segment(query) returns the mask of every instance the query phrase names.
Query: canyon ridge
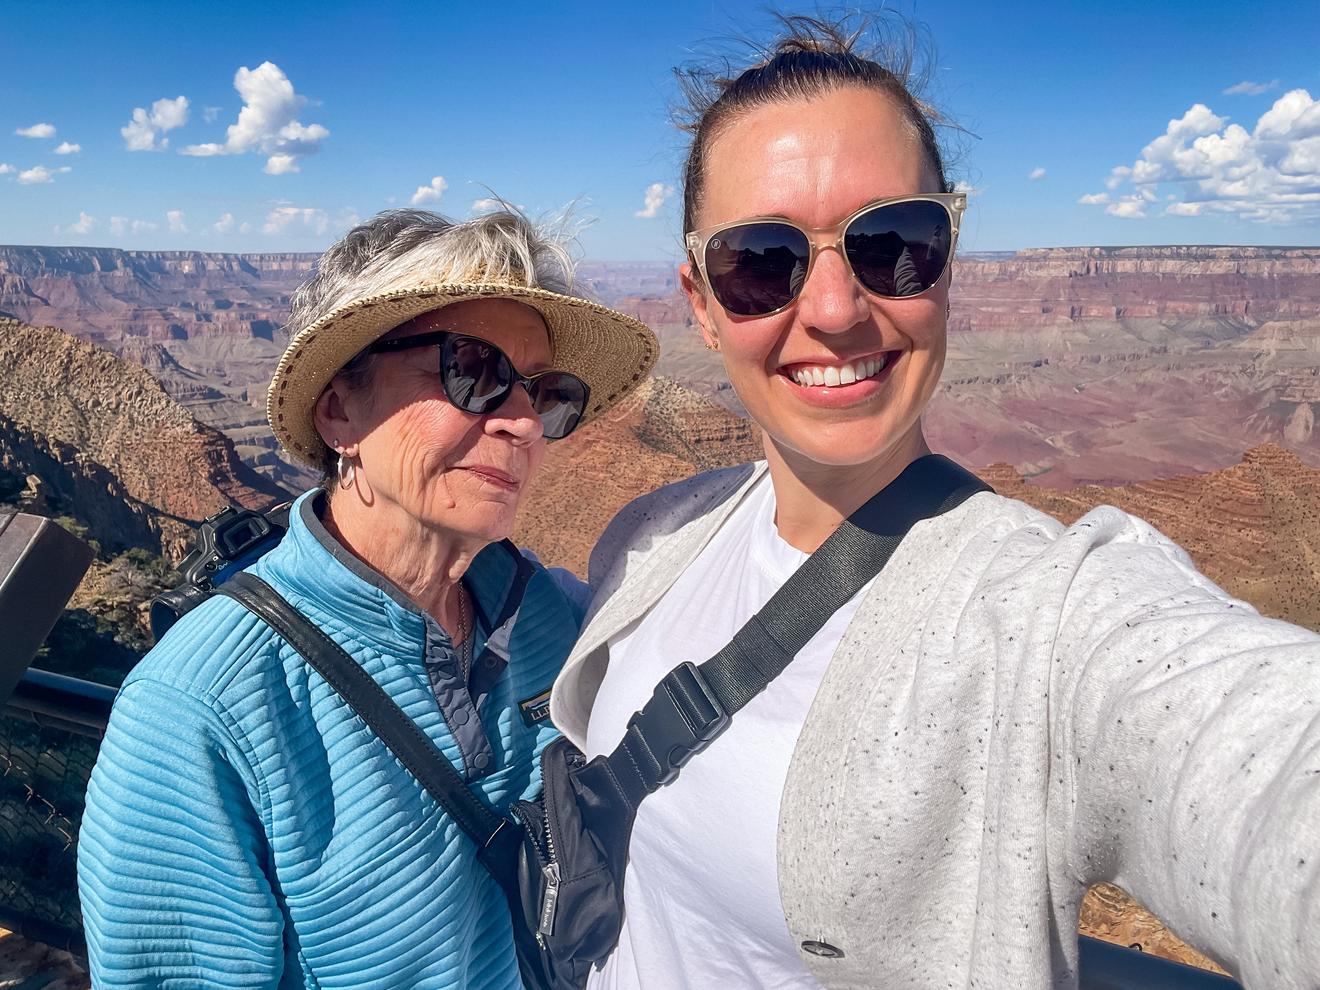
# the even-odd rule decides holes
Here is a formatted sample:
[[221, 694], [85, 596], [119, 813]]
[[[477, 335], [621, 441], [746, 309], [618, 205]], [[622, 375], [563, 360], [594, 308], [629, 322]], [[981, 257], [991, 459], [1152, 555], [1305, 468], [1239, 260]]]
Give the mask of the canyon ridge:
[[[972, 468], [1008, 463], [1040, 486], [1111, 485], [1225, 469], [1258, 443], [1274, 442], [1314, 467], [1320, 463], [1320, 248], [1180, 247], [1060, 248], [962, 256], [955, 261], [947, 364], [940, 390], [927, 415], [931, 443]], [[50, 324], [114, 351], [151, 372], [198, 420], [226, 434], [242, 461], [287, 487], [302, 488], [313, 479], [283, 458], [264, 422], [264, 390], [286, 339], [283, 326], [292, 292], [314, 270], [314, 254], [218, 254], [45, 247], [0, 247], [0, 313], [31, 325]], [[658, 373], [741, 413], [716, 356], [705, 350], [690, 324], [672, 263], [583, 263], [578, 280], [589, 294], [654, 326], [663, 344]]]

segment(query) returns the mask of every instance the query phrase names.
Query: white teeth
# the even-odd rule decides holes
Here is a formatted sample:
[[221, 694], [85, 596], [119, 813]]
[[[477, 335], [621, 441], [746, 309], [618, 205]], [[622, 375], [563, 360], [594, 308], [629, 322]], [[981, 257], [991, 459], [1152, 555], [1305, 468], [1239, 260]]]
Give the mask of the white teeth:
[[817, 386], [832, 387], [851, 384], [873, 377], [887, 366], [887, 355], [883, 354], [877, 357], [860, 360], [850, 365], [834, 366], [827, 365], [794, 368], [789, 374], [794, 381], [806, 387]]

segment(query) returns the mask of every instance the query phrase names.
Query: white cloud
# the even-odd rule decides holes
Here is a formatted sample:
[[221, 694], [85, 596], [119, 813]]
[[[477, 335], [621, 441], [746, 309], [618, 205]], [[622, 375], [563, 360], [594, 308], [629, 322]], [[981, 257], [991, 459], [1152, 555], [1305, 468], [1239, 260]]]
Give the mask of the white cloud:
[[1106, 212], [1117, 217], [1129, 219], [1145, 218], [1147, 201], [1138, 196], [1125, 196], [1119, 201], [1106, 206]]
[[1225, 95], [1260, 95], [1278, 87], [1281, 80], [1275, 79], [1265, 83], [1261, 83], [1245, 80], [1226, 88], [1221, 92]]
[[111, 216], [108, 222], [108, 229], [111, 236], [121, 237], [127, 235], [136, 235], [157, 230], [158, 226], [155, 222], [140, 220], [134, 220], [121, 216]]
[[302, 208], [290, 206], [280, 206], [269, 213], [263, 226], [263, 233], [270, 235], [284, 234], [323, 235], [329, 230], [329, 218], [324, 210], [313, 208]]
[[13, 173], [17, 170], [11, 164], [5, 163], [0, 163], [0, 175], [4, 175]]
[[233, 230], [235, 223], [232, 213], [227, 212], [220, 217], [212, 227], [218, 233], [228, 233]]
[[1228, 215], [1265, 223], [1294, 223], [1320, 221], [1320, 103], [1302, 88], [1281, 95], [1250, 129], [1212, 112], [1205, 104], [1195, 104], [1180, 118], [1169, 121], [1166, 132], [1148, 143], [1131, 166], [1116, 167], [1105, 184], [1115, 190], [1127, 183], [1130, 192], [1109, 209], [1117, 216], [1145, 216], [1133, 206], [1123, 206], [1130, 198], [1154, 202], [1158, 186], [1173, 187], [1177, 194], [1166, 212], [1175, 216]]
[[1105, 180], [1105, 184], [1108, 189], [1113, 190], [1123, 183], [1132, 173], [1132, 169], [1127, 166], [1117, 166], [1112, 169], [1109, 177]]
[[188, 121], [189, 100], [181, 95], [172, 100], [164, 98], [154, 101], [150, 110], [140, 107], [133, 109], [130, 122], [120, 130], [128, 151], [153, 151], [166, 149], [169, 144], [169, 139], [162, 136], [165, 132], [181, 127]]
[[202, 110], [202, 114], [204, 122], [209, 123], [213, 123], [217, 118], [222, 108], [214, 106], [204, 106]]
[[296, 156], [288, 154], [276, 154], [269, 158], [263, 170], [268, 174], [277, 175], [299, 172], [300, 168]]
[[434, 176], [428, 185], [419, 186], [410, 199], [410, 203], [415, 206], [428, 202], [438, 202], [448, 187], [447, 181], [441, 176]]
[[171, 210], [166, 213], [170, 233], [186, 233], [187, 229], [183, 212], [178, 210]]
[[239, 227], [239, 234], [248, 234], [251, 230], [251, 224], [245, 221]]
[[1031, 171], [1028, 176], [1029, 180], [1034, 181], [1043, 180], [1046, 176], [1046, 168], [1038, 166]]
[[36, 166], [18, 173], [18, 183], [26, 185], [34, 184], [51, 183], [55, 180], [52, 172], [43, 166]]
[[307, 103], [306, 98], [297, 94], [290, 80], [278, 66], [268, 60], [254, 69], [240, 67], [235, 74], [234, 85], [244, 103], [235, 123], [228, 127], [224, 143], [205, 143], [186, 146], [183, 154], [199, 157], [256, 153], [268, 156], [264, 171], [273, 176], [297, 172], [301, 158], [319, 151], [320, 143], [331, 133], [320, 124], [304, 125], [295, 117]]
[[81, 145], [65, 141], [54, 149], [54, 154], [61, 155], [75, 154], [81, 152]]
[[1109, 203], [1109, 193], [1101, 192], [1099, 193], [1084, 195], [1078, 199], [1078, 203], [1084, 205], [1099, 205]]
[[971, 198], [981, 195], [984, 191], [984, 187], [975, 187], [969, 182], [965, 180], [958, 180], [954, 186], [954, 191], [965, 195]]
[[653, 218], [657, 216], [660, 209], [667, 200], [672, 197], [675, 191], [673, 187], [660, 182], [654, 182], [647, 187], [644, 194], [644, 205], [642, 209], [634, 213], [635, 217], [642, 218]]
[[43, 122], [35, 124], [25, 128], [19, 128], [14, 131], [15, 135], [29, 138], [46, 139], [54, 137], [56, 133], [56, 128], [52, 124]]
[[80, 211], [78, 221], [70, 225], [66, 230], [67, 233], [78, 234], [88, 234], [97, 224], [96, 218], [84, 212]]

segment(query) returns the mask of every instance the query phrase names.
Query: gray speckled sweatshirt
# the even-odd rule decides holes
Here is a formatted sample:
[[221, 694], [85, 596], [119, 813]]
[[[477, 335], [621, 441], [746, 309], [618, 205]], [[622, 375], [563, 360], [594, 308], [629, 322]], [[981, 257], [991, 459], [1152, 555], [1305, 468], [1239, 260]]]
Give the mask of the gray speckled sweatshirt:
[[[843, 951], [834, 959], [802, 951], [811, 970], [825, 987], [950, 988], [1070, 987], [1076, 984], [1076, 921], [1088, 885], [1108, 879], [1128, 889], [1186, 939], [1221, 961], [1250, 988], [1320, 988], [1320, 635], [1261, 616], [1198, 573], [1184, 552], [1147, 524], [1113, 507], [1098, 508], [1068, 528], [1018, 501], [982, 493], [947, 515], [915, 526], [881, 574], [843, 637], [798, 738], [782, 802], [778, 849], [780, 899], [794, 939], [827, 943]], [[605, 641], [650, 608], [709, 538], [765, 466], [711, 472], [645, 496], [625, 509], [603, 536], [592, 559], [593, 613], [551, 699], [554, 720], [579, 746], [608, 657]]]

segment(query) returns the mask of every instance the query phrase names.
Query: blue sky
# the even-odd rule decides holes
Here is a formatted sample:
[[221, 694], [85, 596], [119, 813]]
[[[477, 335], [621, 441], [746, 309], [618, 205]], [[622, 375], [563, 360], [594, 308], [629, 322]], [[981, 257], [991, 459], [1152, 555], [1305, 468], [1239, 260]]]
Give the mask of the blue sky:
[[[685, 139], [667, 119], [676, 89], [670, 69], [721, 47], [720, 38], [765, 33], [764, 7], [684, 0], [664, 4], [506, 3], [484, 7], [454, 3], [173, 3], [4, 0], [0, 7], [0, 243], [242, 251], [320, 250], [358, 218], [410, 201], [462, 218], [491, 190], [535, 214], [578, 200], [584, 254], [600, 261], [674, 258], [681, 238], [677, 186]], [[953, 175], [974, 191], [962, 245], [971, 251], [1081, 244], [1219, 243], [1320, 244], [1320, 2], [934, 3], [906, 0], [888, 5], [928, 26], [939, 61], [930, 96], [977, 137], [961, 141]]]

